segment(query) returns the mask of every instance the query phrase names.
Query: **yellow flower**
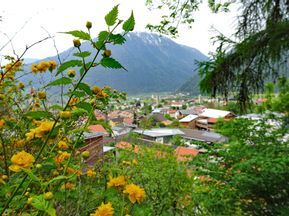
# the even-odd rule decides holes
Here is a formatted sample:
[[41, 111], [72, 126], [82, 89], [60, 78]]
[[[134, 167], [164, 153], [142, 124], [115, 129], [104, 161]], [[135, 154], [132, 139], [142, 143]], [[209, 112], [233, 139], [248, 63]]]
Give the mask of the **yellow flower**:
[[79, 102], [79, 98], [71, 98], [71, 100], [69, 102], [69, 106], [73, 106], [77, 104]]
[[102, 203], [97, 209], [95, 212], [96, 213], [91, 213], [90, 216], [112, 216], [114, 214], [114, 210], [111, 203], [109, 202], [106, 204]]
[[58, 146], [58, 148], [66, 150], [67, 148], [68, 150], [68, 144], [64, 141], [59, 141]]
[[5, 120], [1, 119], [0, 122], [0, 129], [4, 127], [5, 123]]
[[27, 200], [27, 204], [31, 204], [33, 202], [33, 198], [31, 197], [30, 196]]
[[61, 189], [64, 190], [73, 190], [75, 188], [75, 184], [74, 184], [70, 182], [67, 182], [61, 186]]
[[46, 192], [44, 195], [45, 200], [51, 200], [53, 197], [53, 193], [51, 192]]
[[59, 114], [62, 119], [67, 119], [71, 117], [71, 112], [69, 111], [61, 111]]
[[37, 93], [39, 94], [38, 95], [39, 99], [44, 99], [42, 100], [46, 99], [46, 92], [42, 91], [41, 91]]
[[127, 193], [128, 195], [129, 200], [134, 204], [136, 202], [140, 203], [141, 202], [142, 202], [145, 197], [145, 193], [144, 189], [134, 184], [130, 184], [125, 187], [124, 193]]
[[65, 151], [66, 152], [59, 152], [58, 154], [54, 159], [57, 164], [59, 164], [63, 162], [64, 160], [69, 158], [71, 154]]
[[86, 171], [88, 172], [86, 173], [88, 177], [95, 178], [96, 174], [96, 172], [90, 169]]
[[118, 176], [120, 177], [112, 178], [110, 176], [110, 180], [107, 184], [107, 185], [109, 188], [112, 187], [121, 187], [125, 186], [126, 182], [125, 181], [125, 176]]
[[18, 148], [23, 147], [21, 146], [25, 145], [25, 140], [23, 139], [19, 140], [17, 140], [14, 142], [14, 146]]
[[24, 151], [22, 151], [12, 156], [11, 160], [13, 165], [9, 166], [9, 169], [15, 172], [17, 172], [21, 171], [21, 168], [31, 168], [35, 160], [33, 156], [30, 154]]
[[70, 167], [67, 167], [66, 169], [67, 173], [72, 174], [74, 174], [78, 176], [82, 175], [82, 172], [78, 170], [74, 169]]

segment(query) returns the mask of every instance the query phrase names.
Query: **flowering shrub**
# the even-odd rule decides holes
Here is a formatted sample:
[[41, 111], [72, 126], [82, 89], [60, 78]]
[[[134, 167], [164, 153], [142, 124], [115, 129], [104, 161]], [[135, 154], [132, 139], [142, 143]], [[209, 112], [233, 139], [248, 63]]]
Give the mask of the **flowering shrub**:
[[[107, 87], [101, 88], [97, 86], [91, 87], [83, 81], [87, 73], [94, 67], [102, 67], [115, 69], [124, 68], [121, 64], [113, 58], [113, 51], [106, 48], [107, 44], [117, 45], [125, 42], [125, 35], [134, 28], [134, 19], [133, 14], [124, 22], [118, 18], [118, 6], [115, 6], [105, 17], [105, 21], [108, 27], [106, 31], [101, 31], [96, 39], [92, 38], [90, 32], [92, 25], [91, 21], [86, 23], [87, 31], [76, 30], [65, 33], [75, 37], [73, 42], [76, 52], [74, 53], [75, 59], [60, 63], [50, 60], [31, 65], [29, 72], [23, 65], [23, 59], [6, 56], [6, 60], [10, 62], [1, 67], [0, 74], [0, 180], [1, 187], [0, 192], [0, 209], [1, 215], [95, 215], [112, 215], [116, 212], [120, 212], [121, 206], [114, 207], [105, 194], [107, 187], [106, 174], [94, 168], [85, 171], [85, 159], [89, 156], [89, 152], [78, 153], [77, 149], [84, 144], [83, 139], [83, 133], [87, 130], [87, 126], [96, 121], [94, 114], [94, 109], [105, 110], [111, 101], [123, 99], [125, 95]], [[35, 75], [49, 73], [56, 77], [46, 85], [34, 90], [29, 82], [25, 83], [20, 82], [18, 78], [28, 73]], [[53, 103], [50, 97], [49, 88], [61, 89], [61, 103]], [[126, 190], [130, 197], [134, 196], [138, 203], [143, 202], [145, 191], [141, 188], [136, 188], [142, 193], [132, 194], [131, 190]], [[94, 52], [82, 51], [82, 41], [90, 44]], [[114, 32], [122, 25], [122, 34]], [[120, 191], [121, 197], [124, 192]]]

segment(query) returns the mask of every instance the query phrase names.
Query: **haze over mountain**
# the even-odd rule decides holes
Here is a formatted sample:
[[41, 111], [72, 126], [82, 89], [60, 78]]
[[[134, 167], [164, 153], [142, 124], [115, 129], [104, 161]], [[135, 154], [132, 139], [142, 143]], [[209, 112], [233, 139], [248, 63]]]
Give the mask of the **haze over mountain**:
[[[136, 33], [129, 33], [126, 37], [126, 41], [123, 45], [109, 46], [107, 47], [112, 50], [112, 57], [119, 61], [127, 70], [116, 70], [99, 67], [93, 68], [87, 75], [85, 81], [92, 85], [102, 86], [107, 85], [119, 90], [127, 92], [130, 94], [137, 94], [157, 92], [173, 92], [180, 88], [184, 83], [195, 75], [197, 66], [196, 61], [202, 61], [208, 58], [196, 49], [182, 45], [176, 43], [170, 39], [165, 37], [161, 37], [156, 34], [138, 32]], [[59, 58], [66, 61], [77, 58], [72, 55], [75, 51], [73, 47], [68, 50], [61, 53]], [[93, 52], [89, 44], [87, 43], [83, 43], [80, 49]], [[57, 56], [48, 58], [57, 60]]]

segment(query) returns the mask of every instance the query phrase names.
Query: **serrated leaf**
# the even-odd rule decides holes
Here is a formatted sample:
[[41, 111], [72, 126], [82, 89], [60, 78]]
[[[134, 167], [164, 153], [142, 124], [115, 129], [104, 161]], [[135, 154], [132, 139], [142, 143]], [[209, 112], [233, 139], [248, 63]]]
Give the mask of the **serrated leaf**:
[[112, 58], [106, 57], [105, 57], [101, 59], [100, 63], [103, 67], [108, 68], [117, 69], [122, 68], [126, 70], [118, 61]]
[[[72, 92], [72, 95], [79, 98], [83, 97], [87, 94], [85, 92], [81, 91], [76, 91]], [[71, 93], [67, 93], [69, 94], [65, 94], [69, 96]]]
[[85, 32], [77, 30], [73, 31], [65, 32], [63, 33], [69, 34], [80, 39], [85, 40], [90, 40], [91, 38], [89, 34]]
[[78, 87], [80, 89], [84, 91], [85, 92], [87, 93], [85, 94], [92, 95], [93, 94], [91, 90], [89, 85], [85, 83], [80, 83]]
[[49, 118], [53, 117], [52, 113], [45, 111], [32, 111], [25, 114], [26, 117], [30, 117], [34, 119]]
[[83, 58], [87, 57], [91, 55], [91, 52], [85, 51], [84, 52], [76, 53], [73, 54], [74, 56]]
[[57, 74], [56, 72], [56, 76], [65, 70], [71, 67], [75, 67], [78, 66], [78, 67], [82, 66], [82, 61], [80, 60], [72, 60], [62, 63], [58, 69]]
[[41, 184], [41, 180], [29, 170], [27, 169], [22, 169], [29, 177], [30, 179]]
[[63, 110], [63, 107], [60, 105], [55, 104], [51, 106], [50, 105], [50, 109], [59, 110]]
[[61, 180], [65, 180], [69, 179], [69, 177], [61, 175], [62, 176], [58, 176], [52, 179], [48, 182], [46, 184], [48, 185]]
[[106, 24], [109, 26], [113, 26], [116, 23], [118, 15], [118, 5], [116, 5], [105, 17]]
[[109, 39], [109, 37], [110, 33], [107, 31], [101, 31], [98, 35], [98, 39], [97, 37], [98, 41], [102, 41], [102, 42], [108, 39]]
[[76, 106], [85, 110], [89, 113], [93, 111], [93, 109], [92, 105], [86, 102], [81, 102], [76, 105]]
[[113, 35], [110, 35], [110, 41], [114, 43], [115, 44], [123, 44], [126, 40], [121, 34], [117, 34], [115, 35], [111, 34]]
[[64, 85], [68, 85], [72, 83], [72, 80], [70, 78], [66, 77], [62, 77], [49, 83], [47, 86], [53, 86]]
[[133, 13], [133, 10], [131, 14], [131, 15], [124, 23], [122, 27], [124, 31], [128, 32], [133, 30], [135, 25], [135, 21]]

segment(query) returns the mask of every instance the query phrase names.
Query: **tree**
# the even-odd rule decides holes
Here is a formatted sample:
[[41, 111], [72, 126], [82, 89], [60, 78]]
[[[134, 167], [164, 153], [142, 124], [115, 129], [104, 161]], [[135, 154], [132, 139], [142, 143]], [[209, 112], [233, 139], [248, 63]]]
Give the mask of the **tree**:
[[[215, 53], [211, 57], [209, 61], [200, 63], [200, 72], [201, 80], [200, 87], [202, 91], [210, 94], [215, 97], [218, 93], [228, 99], [229, 93], [233, 93], [237, 96], [241, 112], [246, 112], [250, 106], [252, 94], [257, 93], [264, 90], [264, 83], [270, 79], [275, 80], [287, 69], [287, 63], [289, 43], [289, 23], [287, 15], [289, 11], [289, 0], [239, 0], [221, 3], [214, 0], [208, 0], [208, 3], [213, 12], [227, 11], [232, 2], [240, 7], [237, 25], [233, 39], [227, 38], [221, 34], [214, 38], [219, 45]], [[158, 8], [168, 7], [170, 14], [163, 16], [163, 20], [159, 26], [149, 26], [149, 28], [164, 33], [176, 35], [177, 31], [170, 31], [173, 27], [177, 28], [179, 23], [185, 23], [191, 26], [193, 19], [191, 13], [198, 9], [200, 1], [194, 0], [163, 0]], [[149, 0], [150, 5], [157, 1]]]

